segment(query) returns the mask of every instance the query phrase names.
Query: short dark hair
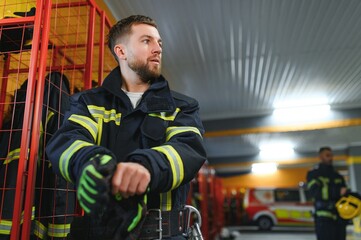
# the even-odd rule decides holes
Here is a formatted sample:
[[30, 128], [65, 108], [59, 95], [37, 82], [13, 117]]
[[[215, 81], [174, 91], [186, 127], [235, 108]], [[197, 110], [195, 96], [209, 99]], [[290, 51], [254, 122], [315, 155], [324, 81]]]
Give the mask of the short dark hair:
[[329, 150], [327, 151], [332, 151], [331, 147], [327, 146], [322, 146], [324, 147], [320, 147], [319, 152], [320, 153], [322, 153], [324, 151]]
[[111, 52], [117, 61], [118, 61], [117, 56], [114, 51], [114, 47], [119, 39], [127, 35], [131, 32], [131, 28], [133, 25], [140, 24], [147, 24], [157, 28], [157, 25], [155, 21], [149, 17], [141, 15], [131, 15], [130, 17], [124, 18], [120, 20], [114, 25], [113, 25], [109, 31], [107, 38], [108, 46]]

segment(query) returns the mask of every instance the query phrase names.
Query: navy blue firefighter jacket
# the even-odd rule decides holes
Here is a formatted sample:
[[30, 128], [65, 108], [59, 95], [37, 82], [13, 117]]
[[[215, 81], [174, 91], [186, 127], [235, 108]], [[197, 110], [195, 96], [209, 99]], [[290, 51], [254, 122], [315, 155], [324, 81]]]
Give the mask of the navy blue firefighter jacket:
[[204, 131], [198, 112], [199, 108], [198, 102], [194, 99], [170, 90], [167, 81], [161, 76], [153, 81], [149, 89], [144, 93], [138, 106], [134, 109], [128, 97], [121, 89], [122, 81], [119, 66], [106, 77], [102, 86], [72, 95], [70, 110], [65, 117], [64, 123], [52, 138], [47, 146], [46, 151], [52, 163], [54, 170], [68, 181], [75, 182], [79, 176], [85, 162], [98, 153], [111, 155], [119, 162], [137, 162], [146, 167], [151, 173], [150, 191], [148, 195], [148, 208], [159, 208], [164, 211], [178, 208], [185, 204], [190, 181], [194, 178], [206, 159], [206, 155], [202, 139]]

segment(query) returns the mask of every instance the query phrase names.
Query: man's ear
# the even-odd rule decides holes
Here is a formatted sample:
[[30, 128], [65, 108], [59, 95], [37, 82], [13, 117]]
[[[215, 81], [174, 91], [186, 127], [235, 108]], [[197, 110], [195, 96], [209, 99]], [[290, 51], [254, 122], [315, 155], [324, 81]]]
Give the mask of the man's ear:
[[126, 50], [124, 45], [122, 44], [118, 44], [114, 46], [114, 51], [117, 56], [120, 60], [126, 60]]

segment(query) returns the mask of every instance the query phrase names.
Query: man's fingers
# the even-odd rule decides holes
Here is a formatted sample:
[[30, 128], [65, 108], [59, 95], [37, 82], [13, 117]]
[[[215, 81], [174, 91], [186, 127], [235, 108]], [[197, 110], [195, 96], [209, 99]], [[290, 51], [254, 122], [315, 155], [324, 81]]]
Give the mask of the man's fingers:
[[117, 166], [112, 178], [112, 194], [115, 195], [119, 193], [119, 187], [121, 183], [123, 171], [122, 173], [121, 169], [122, 167], [120, 162]]
[[146, 190], [149, 184], [150, 180], [150, 174], [148, 170], [140, 164], [134, 163], [119, 163], [113, 176], [112, 183], [112, 192], [114, 195], [119, 193], [126, 198], [130, 196], [134, 196], [136, 194], [143, 194]]

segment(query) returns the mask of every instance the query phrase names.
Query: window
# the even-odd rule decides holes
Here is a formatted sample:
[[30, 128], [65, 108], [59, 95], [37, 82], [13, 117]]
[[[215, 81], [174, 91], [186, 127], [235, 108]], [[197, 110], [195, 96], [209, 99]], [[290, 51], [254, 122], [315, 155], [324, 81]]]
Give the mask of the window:
[[275, 201], [278, 202], [298, 202], [300, 201], [300, 197], [299, 190], [297, 189], [276, 189], [275, 192]]

